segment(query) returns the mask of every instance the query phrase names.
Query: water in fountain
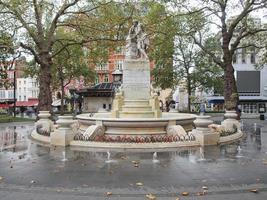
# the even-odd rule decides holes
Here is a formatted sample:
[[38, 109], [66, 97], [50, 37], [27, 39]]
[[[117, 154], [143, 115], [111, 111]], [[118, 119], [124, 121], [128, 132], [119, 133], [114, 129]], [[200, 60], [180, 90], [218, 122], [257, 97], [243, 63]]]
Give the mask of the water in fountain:
[[206, 161], [204, 153], [204, 151], [203, 147], [200, 147], [199, 152], [200, 158], [196, 161]]
[[68, 160], [66, 157], [66, 153], [67, 152], [63, 151], [62, 152], [63, 159], [60, 161], [64, 162]]
[[254, 131], [258, 130], [257, 129], [257, 123], [254, 123]]
[[111, 155], [111, 154], [108, 150], [107, 152], [107, 160], [104, 162], [108, 163], [112, 163], [117, 161], [115, 160], [110, 159]]
[[239, 144], [237, 148], [237, 153], [236, 158], [239, 158], [244, 157], [241, 152], [242, 150]]
[[159, 163], [160, 162], [157, 158], [157, 152], [154, 152], [153, 155], [152, 162], [155, 163]]

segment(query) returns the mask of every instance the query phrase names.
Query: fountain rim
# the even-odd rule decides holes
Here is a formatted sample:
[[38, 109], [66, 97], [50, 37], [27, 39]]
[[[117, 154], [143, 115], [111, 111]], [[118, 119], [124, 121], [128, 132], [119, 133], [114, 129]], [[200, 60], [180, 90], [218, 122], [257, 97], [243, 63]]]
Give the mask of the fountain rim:
[[[86, 116], [90, 113], [86, 114], [81, 114], [76, 116], [76, 119], [81, 120], [92, 120], [99, 121], [97, 120], [112, 121], [118, 121], [131, 122], [142, 121], [146, 122], [150, 121], [154, 122], [163, 121], [169, 121], [176, 120], [180, 121], [187, 120], [195, 120], [197, 115], [193, 114], [183, 113], [171, 113], [165, 112], [161, 113], [164, 115], [162, 117], [158, 118], [118, 118], [108, 117], [105, 115], [110, 114], [112, 113], [108, 112], [107, 113], [103, 113], [104, 114], [103, 118], [102, 116]], [[173, 115], [171, 116], [164, 116], [165, 115]], [[101, 115], [102, 113], [95, 113]]]

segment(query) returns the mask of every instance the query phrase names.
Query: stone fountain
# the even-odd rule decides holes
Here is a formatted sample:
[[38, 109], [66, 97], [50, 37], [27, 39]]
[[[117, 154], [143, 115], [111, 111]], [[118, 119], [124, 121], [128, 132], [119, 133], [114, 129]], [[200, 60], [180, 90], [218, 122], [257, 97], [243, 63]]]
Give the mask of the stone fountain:
[[108, 113], [97, 113], [91, 117], [87, 114], [82, 114], [77, 116], [79, 124], [79, 133], [76, 135], [75, 140], [96, 141], [108, 140], [116, 142], [121, 142], [121, 140], [125, 140], [125, 142], [136, 142], [145, 140], [149, 142], [154, 139], [156, 141], [161, 141], [160, 138], [164, 141], [173, 141], [177, 138], [184, 137], [188, 131], [192, 129], [193, 120], [195, 119], [195, 115], [190, 114], [168, 113], [162, 113], [159, 106], [159, 102], [157, 94], [151, 89], [150, 70], [150, 63], [146, 53], [149, 44], [147, 35], [145, 33], [143, 27], [139, 22], [135, 21], [129, 31], [126, 41], [126, 56], [123, 65], [123, 84], [116, 94], [113, 102], [112, 111]]
[[[213, 124], [213, 120], [209, 120], [210, 116], [198, 116], [190, 114], [171, 112], [165, 113], [160, 110], [158, 97], [151, 87], [150, 72], [150, 63], [146, 53], [149, 43], [148, 38], [144, 31], [143, 26], [139, 22], [135, 21], [129, 31], [126, 41], [126, 56], [123, 65], [123, 84], [118, 90], [113, 101], [112, 112], [99, 112], [93, 115], [89, 114], [81, 114], [76, 116], [77, 120], [73, 120], [71, 116], [60, 116], [56, 128], [50, 123], [48, 111], [41, 111], [39, 115], [40, 119], [36, 124], [36, 128], [31, 135], [34, 139], [53, 145], [63, 146], [108, 148], [139, 149], [149, 148], [153, 149], [166, 148], [173, 148], [187, 146], [195, 146], [214, 145], [239, 139], [242, 135], [238, 121], [234, 119], [234, 113], [225, 117], [230, 119], [227, 119], [220, 125]], [[194, 123], [196, 128], [192, 131]]]

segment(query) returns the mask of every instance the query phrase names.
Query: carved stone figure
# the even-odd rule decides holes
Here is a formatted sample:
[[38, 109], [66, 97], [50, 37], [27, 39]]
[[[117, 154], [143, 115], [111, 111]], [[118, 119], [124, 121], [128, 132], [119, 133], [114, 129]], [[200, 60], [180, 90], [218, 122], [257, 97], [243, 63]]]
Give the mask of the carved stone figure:
[[147, 58], [147, 54], [146, 53], [148, 48], [149, 42], [147, 34], [144, 31], [143, 25], [137, 21], [134, 21], [133, 24], [130, 29], [128, 35], [126, 39], [126, 57], [129, 58]]

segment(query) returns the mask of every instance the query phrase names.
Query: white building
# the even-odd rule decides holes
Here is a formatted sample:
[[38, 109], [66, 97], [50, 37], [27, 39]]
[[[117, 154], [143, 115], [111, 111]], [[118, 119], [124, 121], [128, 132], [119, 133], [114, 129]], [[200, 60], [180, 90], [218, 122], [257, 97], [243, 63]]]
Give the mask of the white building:
[[30, 97], [31, 98], [38, 98], [39, 93], [39, 89], [37, 80], [35, 78], [31, 78], [30, 77], [26, 78], [17, 78], [17, 89], [16, 93], [17, 101], [28, 101]]
[[[253, 114], [258, 114], [261, 110], [266, 112], [267, 104], [267, 66], [260, 69], [256, 69], [255, 65], [258, 61], [255, 51], [252, 47], [251, 49], [242, 49], [238, 50], [233, 59], [233, 64], [235, 71], [235, 75], [238, 93], [239, 94], [240, 106], [242, 113]], [[217, 105], [223, 104], [223, 96], [208, 96], [207, 99], [212, 106]]]

